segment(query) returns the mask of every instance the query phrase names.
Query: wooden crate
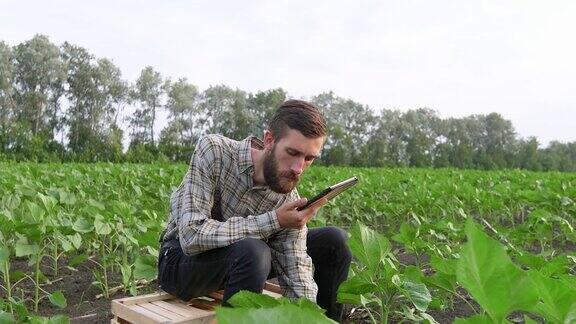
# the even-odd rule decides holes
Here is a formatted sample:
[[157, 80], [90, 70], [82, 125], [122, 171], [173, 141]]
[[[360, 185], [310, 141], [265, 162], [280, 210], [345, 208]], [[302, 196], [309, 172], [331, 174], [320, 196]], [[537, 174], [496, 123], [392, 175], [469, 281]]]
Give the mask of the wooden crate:
[[[215, 315], [214, 308], [222, 303], [223, 291], [218, 291], [212, 293], [205, 297], [195, 298], [188, 302], [182, 301], [168, 293], [162, 292], [139, 296], [119, 299], [112, 301], [112, 313], [115, 317], [111, 320], [111, 324], [140, 323], [145, 324], [168, 323], [215, 323]], [[281, 296], [279, 286], [271, 283], [266, 283], [265, 288], [263, 293], [277, 298]]]

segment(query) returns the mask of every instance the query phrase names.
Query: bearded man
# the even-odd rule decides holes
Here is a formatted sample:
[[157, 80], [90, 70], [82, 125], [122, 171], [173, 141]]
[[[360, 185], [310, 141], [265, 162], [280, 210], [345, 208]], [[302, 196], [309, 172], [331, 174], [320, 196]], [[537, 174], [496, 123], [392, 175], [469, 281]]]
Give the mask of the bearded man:
[[327, 310], [326, 315], [340, 322], [342, 314], [342, 305], [336, 302], [337, 288], [347, 277], [351, 256], [347, 243], [348, 234], [339, 228], [329, 227], [308, 230], [306, 224], [327, 201], [324, 199], [299, 212], [297, 208], [306, 204], [306, 200], [299, 197], [296, 187], [303, 173], [319, 155], [326, 138], [326, 122], [318, 108], [310, 103], [298, 100], [290, 100], [283, 103], [276, 111], [263, 135], [263, 140], [253, 137], [238, 141], [219, 135], [207, 135], [200, 139], [192, 156], [188, 171], [178, 189], [172, 194], [169, 220], [162, 238], [158, 267], [160, 286], [167, 292], [183, 300], [187, 300], [224, 288], [224, 302], [241, 289], [261, 293], [267, 278], [276, 275], [283, 295], [291, 299], [308, 298]]

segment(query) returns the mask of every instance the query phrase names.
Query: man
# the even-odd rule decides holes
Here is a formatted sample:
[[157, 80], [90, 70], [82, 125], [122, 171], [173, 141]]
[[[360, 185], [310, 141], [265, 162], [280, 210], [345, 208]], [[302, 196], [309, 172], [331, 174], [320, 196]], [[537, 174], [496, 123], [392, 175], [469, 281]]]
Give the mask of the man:
[[343, 305], [336, 303], [337, 288], [347, 277], [351, 255], [346, 243], [347, 233], [335, 227], [307, 230], [306, 223], [328, 201], [323, 200], [301, 211], [295, 210], [306, 203], [306, 199], [300, 199], [295, 188], [302, 174], [319, 155], [326, 137], [326, 122], [317, 107], [305, 101], [288, 100], [279, 107], [264, 133], [263, 141], [253, 137], [238, 142], [219, 135], [208, 135], [200, 139], [191, 160], [189, 169], [178, 189], [172, 194], [170, 215], [160, 252], [159, 265], [159, 281], [164, 290], [184, 300], [224, 288], [224, 302], [241, 289], [261, 293], [266, 280], [272, 272], [277, 275], [283, 295], [291, 299], [305, 297], [319, 304], [331, 319], [341, 320]]

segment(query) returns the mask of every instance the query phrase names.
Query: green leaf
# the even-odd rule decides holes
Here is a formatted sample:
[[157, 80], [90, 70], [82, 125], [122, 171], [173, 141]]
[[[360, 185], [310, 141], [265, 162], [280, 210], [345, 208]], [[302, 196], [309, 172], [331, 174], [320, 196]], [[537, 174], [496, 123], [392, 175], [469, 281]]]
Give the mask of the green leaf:
[[33, 324], [66, 324], [70, 323], [70, 319], [67, 316], [63, 315], [57, 315], [55, 316], [50, 317], [34, 316], [30, 317], [28, 323]]
[[13, 315], [4, 311], [0, 310], [0, 324], [7, 324], [16, 323], [16, 322]]
[[68, 324], [70, 323], [70, 319], [67, 316], [63, 315], [58, 315], [50, 317], [48, 323], [51, 324]]
[[41, 207], [35, 203], [30, 201], [27, 201], [26, 203], [29, 211], [35, 221], [41, 221], [45, 213], [45, 210]]
[[424, 277], [424, 282], [426, 285], [441, 288], [448, 291], [454, 292], [456, 288], [457, 284], [456, 275], [450, 275], [439, 272], [431, 276]]
[[73, 205], [76, 203], [76, 199], [75, 195], [68, 192], [62, 189], [60, 189], [59, 192], [60, 203], [67, 205]]
[[401, 290], [406, 298], [410, 300], [419, 311], [424, 312], [426, 311], [428, 306], [432, 299], [431, 295], [427, 288], [424, 284], [420, 283], [416, 283], [409, 281], [402, 282], [402, 286]]
[[440, 258], [435, 255], [431, 255], [433, 256], [430, 259], [430, 263], [434, 269], [438, 272], [450, 275], [456, 275], [457, 264], [458, 260], [456, 259], [444, 259]]
[[135, 239], [139, 246], [143, 247], [144, 246], [152, 246], [157, 247], [158, 245], [158, 238], [160, 231], [161, 230], [155, 231], [150, 230], [145, 233], [139, 233], [135, 237], [135, 238], [131, 235], [127, 236], [133, 243]]
[[84, 218], [78, 218], [75, 223], [74, 222], [73, 228], [76, 232], [85, 233], [91, 232], [94, 229], [93, 224]]
[[524, 253], [521, 255], [517, 256], [517, 261], [526, 266], [532, 269], [540, 269], [546, 264], [546, 260], [543, 256], [539, 255], [535, 255], [528, 253]]
[[29, 244], [20, 241], [16, 243], [15, 249], [15, 253], [16, 257], [21, 257], [25, 256], [34, 255], [39, 251], [39, 248], [37, 244]]
[[71, 242], [75, 249], [79, 249], [81, 247], [82, 241], [82, 236], [78, 233], [73, 234], [75, 235], [68, 235], [66, 236], [69, 241]]
[[362, 301], [361, 295], [375, 292], [379, 290], [379, 287], [370, 280], [370, 276], [365, 271], [358, 274], [347, 279], [347, 280], [340, 284], [337, 294], [337, 299], [339, 302], [360, 305]]
[[44, 195], [40, 193], [38, 193], [37, 196], [42, 203], [44, 208], [47, 212], [51, 212], [54, 208], [58, 202], [54, 197]]
[[97, 234], [102, 235], [107, 235], [111, 233], [111, 228], [108, 222], [105, 220], [99, 215], [96, 218], [94, 222], [94, 227], [96, 231]]
[[561, 204], [563, 207], [568, 206], [572, 204], [573, 204], [573, 200], [568, 197], [565, 196], [561, 198]]
[[58, 237], [58, 239], [60, 242], [62, 247], [65, 252], [69, 252], [73, 250], [74, 248], [72, 244], [66, 237], [62, 236]]
[[157, 257], [150, 255], [146, 255], [142, 256], [138, 256], [135, 262], [134, 275], [135, 279], [141, 279], [152, 280], [157, 277]]
[[279, 301], [273, 297], [264, 294], [260, 294], [248, 291], [240, 291], [232, 296], [228, 301], [228, 303], [235, 307], [254, 308], [269, 308], [280, 305]]
[[122, 264], [120, 267], [121, 272], [122, 276], [122, 282], [125, 286], [129, 286], [130, 283], [132, 279], [132, 269], [131, 265], [127, 264]]
[[18, 301], [13, 297], [9, 297], [8, 300], [12, 305], [16, 313], [18, 318], [23, 319], [27, 318], [29, 316], [29, 312], [25, 306], [23, 301]]
[[20, 270], [10, 271], [10, 280], [13, 282], [19, 281], [21, 279], [26, 277], [26, 273]]
[[4, 271], [4, 267], [2, 266], [4, 263], [5, 262], [9, 262], [10, 260], [10, 250], [7, 246], [3, 245], [0, 247], [0, 271]]
[[382, 235], [370, 229], [359, 222], [358, 221], [351, 230], [351, 237], [348, 243], [352, 253], [358, 259], [372, 271], [377, 271], [378, 265], [391, 250], [391, 246], [388, 240]]
[[532, 270], [527, 273], [537, 289], [541, 302], [536, 305], [533, 310], [541, 315], [549, 321], [555, 323], [572, 323], [576, 322], [576, 292], [562, 281], [557, 279], [547, 278], [537, 271]]
[[506, 253], [503, 246], [478, 229], [470, 217], [466, 224], [466, 233], [468, 241], [462, 249], [458, 265], [457, 278], [463, 287], [467, 289], [474, 298], [496, 323], [501, 323], [509, 313], [515, 310], [528, 310], [533, 308], [538, 299], [537, 293], [526, 274], [514, 265]]
[[216, 316], [219, 324], [242, 324], [263, 323], [286, 324], [305, 323], [309, 324], [314, 323], [336, 323], [320, 312], [305, 308], [300, 308], [295, 305], [289, 304], [284, 304], [271, 308], [260, 308], [256, 309], [246, 308], [232, 308], [218, 307], [216, 310]]
[[546, 276], [550, 276], [567, 273], [569, 266], [569, 258], [564, 255], [560, 255], [550, 260], [543, 265], [539, 272]]
[[403, 277], [410, 281], [418, 283], [422, 283], [424, 277], [421, 270], [418, 267], [410, 265], [403, 268], [402, 273]]
[[[314, 302], [313, 302], [306, 298], [299, 298], [295, 303], [299, 308], [304, 309], [308, 309], [322, 313], [325, 313], [325, 310], [323, 309]], [[289, 302], [290, 301], [286, 298], [281, 298], [277, 299], [277, 300]]]
[[15, 210], [20, 205], [21, 201], [20, 197], [19, 196], [14, 194], [11, 194], [6, 196], [2, 199], [4, 207], [9, 210]]
[[401, 224], [400, 229], [400, 233], [397, 234], [392, 237], [393, 240], [397, 242], [401, 243], [406, 247], [410, 249], [411, 249], [414, 242], [419, 234], [419, 232], [418, 227], [417, 227], [405, 222]]
[[67, 264], [71, 267], [75, 267], [75, 266], [80, 264], [84, 262], [89, 258], [88, 256], [84, 254], [81, 254], [76, 256]]
[[460, 318], [456, 318], [454, 322], [454, 324], [486, 324], [495, 323], [489, 316], [485, 315], [474, 315], [474, 316], [467, 318], [464, 319]]
[[49, 295], [49, 299], [52, 304], [60, 308], [66, 308], [67, 306], [67, 301], [65, 297], [61, 291], [55, 291]]
[[88, 204], [90, 207], [94, 207], [99, 210], [102, 211], [104, 211], [106, 208], [105, 204], [99, 201], [97, 201], [93, 199], [89, 199]]

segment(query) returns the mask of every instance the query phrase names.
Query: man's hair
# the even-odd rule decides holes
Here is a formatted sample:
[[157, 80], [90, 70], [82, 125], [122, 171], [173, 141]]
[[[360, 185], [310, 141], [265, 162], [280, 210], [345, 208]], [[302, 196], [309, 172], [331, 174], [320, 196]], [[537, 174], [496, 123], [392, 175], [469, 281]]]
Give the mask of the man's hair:
[[305, 136], [309, 138], [316, 138], [326, 136], [327, 130], [325, 119], [318, 107], [311, 103], [300, 100], [288, 100], [278, 107], [270, 121], [268, 127], [275, 139], [276, 142], [283, 137], [289, 129], [294, 129], [299, 131]]

